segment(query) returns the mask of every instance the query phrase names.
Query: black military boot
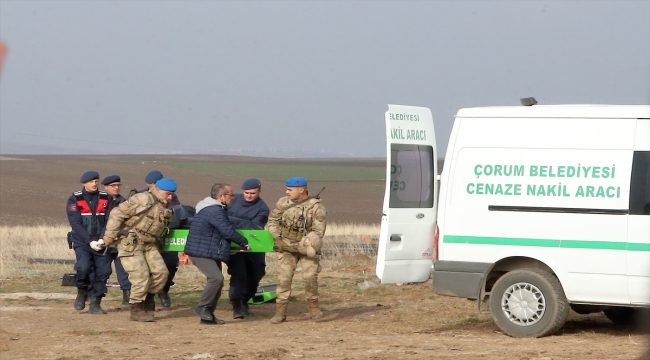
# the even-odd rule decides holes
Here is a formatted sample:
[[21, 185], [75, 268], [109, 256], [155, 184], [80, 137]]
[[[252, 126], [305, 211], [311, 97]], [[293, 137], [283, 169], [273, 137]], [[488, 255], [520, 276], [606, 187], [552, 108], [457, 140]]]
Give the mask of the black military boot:
[[242, 301], [240, 300], [231, 300], [231, 301], [233, 308], [233, 319], [244, 319], [245, 317], [243, 310]]
[[210, 306], [206, 305], [204, 306], [198, 306], [194, 311], [200, 318], [200, 324], [209, 325], [218, 325], [225, 324], [225, 321], [219, 319], [214, 315], [212, 310]]
[[242, 300], [242, 311], [245, 316], [249, 316], [252, 315], [251, 310], [250, 312], [249, 304], [246, 300]]
[[89, 308], [88, 313], [93, 314], [107, 314], [101, 307], [100, 305], [101, 301], [101, 297], [97, 296], [98, 297], [90, 297], [89, 300], [89, 304], [90, 304]]
[[146, 297], [143, 303], [143, 305], [144, 311], [154, 313], [155, 311], [155, 302], [154, 297], [155, 295], [151, 293], [147, 293]]
[[122, 305], [129, 305], [130, 295], [130, 289], [123, 289], [123, 294]]
[[88, 295], [88, 291], [78, 288], [78, 292], [75, 300], [74, 305], [75, 310], [83, 310], [85, 307], [85, 303], [87, 299]]
[[161, 292], [158, 296], [163, 307], [167, 308], [171, 306], [171, 300], [169, 296], [168, 292]]

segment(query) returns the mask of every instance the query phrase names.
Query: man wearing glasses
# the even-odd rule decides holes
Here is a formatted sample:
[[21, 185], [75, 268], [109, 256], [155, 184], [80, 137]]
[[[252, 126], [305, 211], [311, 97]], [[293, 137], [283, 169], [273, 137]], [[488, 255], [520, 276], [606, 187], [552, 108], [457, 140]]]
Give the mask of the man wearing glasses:
[[111, 210], [104, 234], [103, 241], [107, 246], [116, 241], [119, 256], [123, 266], [129, 275], [129, 279], [132, 285], [130, 295], [130, 320], [135, 321], [142, 321], [147, 322], [154, 321], [155, 302], [153, 297], [163, 291], [169, 273], [162, 258], [156, 238], [168, 233], [168, 226], [173, 218], [173, 211], [167, 208], [167, 203], [171, 201], [177, 188], [176, 182], [168, 178], [164, 178], [157, 181], [155, 185], [146, 192], [135, 194], [115, 208]]
[[[124, 269], [120, 260], [117, 249], [114, 245], [109, 248], [108, 254], [114, 262], [117, 275], [118, 282], [123, 293], [122, 305], [129, 305], [131, 284], [128, 278], [128, 274]], [[105, 192], [110, 196], [107, 214], [110, 214], [110, 210], [116, 207], [127, 199], [120, 195], [121, 185], [121, 178], [117, 175], [109, 175], [102, 182]]]
[[190, 226], [190, 231], [186, 241], [185, 250], [191, 261], [206, 277], [207, 281], [195, 311], [200, 318], [200, 324], [209, 325], [225, 324], [223, 320], [216, 318], [214, 311], [221, 294], [224, 280], [222, 272], [222, 263], [230, 260], [231, 240], [246, 250], [250, 250], [247, 240], [237, 232], [229, 220], [226, 208], [231, 202], [233, 198], [233, 192], [230, 185], [216, 183], [211, 189], [210, 196], [199, 202], [196, 207], [197, 212]]

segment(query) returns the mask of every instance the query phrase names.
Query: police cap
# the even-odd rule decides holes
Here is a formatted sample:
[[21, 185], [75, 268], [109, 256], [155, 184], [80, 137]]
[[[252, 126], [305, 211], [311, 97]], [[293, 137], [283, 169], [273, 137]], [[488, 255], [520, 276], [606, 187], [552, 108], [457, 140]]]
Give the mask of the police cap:
[[80, 181], [81, 183], [85, 183], [90, 181], [92, 180], [99, 179], [99, 173], [96, 171], [87, 171], [81, 176]]
[[257, 179], [252, 178], [245, 181], [244, 182], [242, 185], [242, 190], [249, 190], [254, 189], [261, 188], [261, 184], [259, 180]]
[[162, 173], [161, 172], [157, 170], [152, 170], [154, 171], [149, 172], [145, 178], [145, 182], [148, 184], [155, 184], [156, 182], [164, 177]]
[[121, 180], [121, 178], [117, 175], [109, 175], [101, 182], [103, 185], [107, 185], [113, 183], [122, 181]]

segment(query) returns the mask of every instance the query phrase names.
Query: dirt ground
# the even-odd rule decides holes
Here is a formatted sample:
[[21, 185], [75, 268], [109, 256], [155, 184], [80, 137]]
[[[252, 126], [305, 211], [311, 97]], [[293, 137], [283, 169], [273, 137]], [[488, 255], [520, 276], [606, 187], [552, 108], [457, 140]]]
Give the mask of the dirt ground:
[[[93, 315], [72, 309], [75, 288], [60, 287], [60, 279], [48, 278], [3, 280], [1, 288], [0, 301], [0, 358], [5, 359], [200, 359], [204, 358], [263, 359], [476, 359], [486, 360], [507, 359], [547, 360], [557, 359], [650, 359], [648, 331], [613, 325], [603, 314], [579, 315], [572, 313], [565, 327], [556, 335], [538, 339], [519, 339], [508, 337], [499, 331], [488, 314], [477, 314], [475, 302], [462, 299], [433, 295], [430, 283], [395, 285], [382, 285], [362, 290], [359, 286], [366, 278], [373, 279], [374, 267], [371, 261], [360, 261], [359, 265], [345, 266], [320, 274], [322, 320], [307, 320], [301, 315], [307, 311], [300, 274], [296, 276], [286, 324], [272, 325], [268, 322], [275, 312], [275, 304], [250, 305], [254, 315], [242, 320], [233, 320], [226, 289], [216, 311], [217, 317], [226, 320], [226, 325], [202, 326], [193, 310], [203, 285], [202, 279], [188, 280], [182, 276], [171, 292], [173, 306], [168, 309], [157, 307], [155, 323], [130, 322], [128, 307], [121, 305], [119, 288], [111, 288], [102, 304], [108, 315]], [[271, 274], [262, 281], [264, 285], [274, 280]]]
[[[205, 280], [186, 275], [193, 266], [180, 268], [176, 286], [171, 289], [173, 305], [168, 309], [157, 307], [155, 323], [130, 323], [128, 306], [122, 306], [120, 288], [111, 288], [102, 304], [108, 315], [92, 315], [72, 309], [75, 288], [60, 286], [60, 274], [0, 280], [0, 359], [204, 359], [215, 358], [252, 359], [473, 359], [489, 360], [504, 359], [550, 360], [557, 359], [650, 359], [649, 330], [613, 325], [603, 314], [579, 315], [572, 313], [565, 327], [556, 335], [538, 339], [515, 339], [501, 333], [488, 314], [477, 314], [475, 301], [433, 295], [430, 281], [423, 284], [383, 285], [362, 290], [359, 286], [365, 280], [377, 282], [372, 259], [361, 259], [320, 274], [322, 319], [315, 321], [301, 317], [307, 308], [304, 300], [301, 275], [297, 275], [294, 282], [294, 292], [286, 324], [272, 325], [268, 322], [276, 310], [273, 303], [252, 306], [254, 316], [234, 321], [225, 291], [215, 313], [227, 322], [224, 326], [202, 326], [193, 312]], [[144, 187], [143, 178], [148, 171], [157, 168], [180, 183], [178, 194], [183, 203], [192, 204], [205, 197], [211, 184], [220, 181], [238, 184], [245, 179], [217, 176], [155, 166], [155, 161], [187, 158], [196, 161], [204, 157], [151, 156], [11, 156], [28, 160], [0, 160], [0, 225], [57, 224], [66, 223], [64, 204], [71, 192], [79, 188], [77, 180], [82, 172], [94, 168], [104, 175], [120, 172], [126, 189]], [[380, 220], [384, 185], [371, 182], [327, 182], [316, 186], [328, 186], [324, 198], [330, 221], [376, 223]], [[284, 187], [281, 182], [264, 182], [263, 198], [276, 199], [283, 195]], [[289, 160], [222, 157], [212, 156], [204, 159], [215, 161], [285, 162]], [[261, 284], [275, 284], [274, 274], [270, 272]], [[352, 167], [363, 163], [341, 162]]]

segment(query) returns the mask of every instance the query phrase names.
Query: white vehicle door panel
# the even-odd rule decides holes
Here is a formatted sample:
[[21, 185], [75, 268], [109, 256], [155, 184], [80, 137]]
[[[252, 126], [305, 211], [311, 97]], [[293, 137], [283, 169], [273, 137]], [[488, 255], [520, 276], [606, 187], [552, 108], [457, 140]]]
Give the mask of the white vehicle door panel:
[[422, 282], [428, 280], [431, 271], [438, 188], [436, 180], [437, 168], [434, 125], [430, 110], [426, 108], [394, 105], [389, 105], [389, 109], [385, 114], [387, 142], [387, 161], [386, 188], [379, 242], [376, 272], [382, 283]]

